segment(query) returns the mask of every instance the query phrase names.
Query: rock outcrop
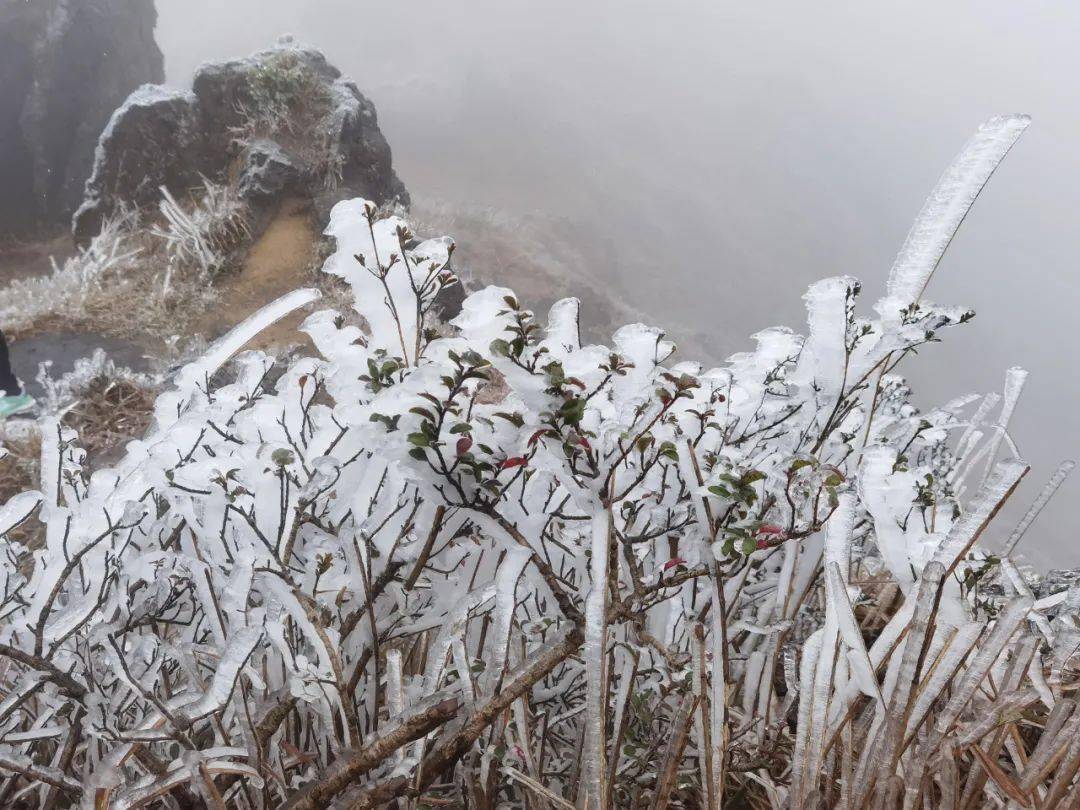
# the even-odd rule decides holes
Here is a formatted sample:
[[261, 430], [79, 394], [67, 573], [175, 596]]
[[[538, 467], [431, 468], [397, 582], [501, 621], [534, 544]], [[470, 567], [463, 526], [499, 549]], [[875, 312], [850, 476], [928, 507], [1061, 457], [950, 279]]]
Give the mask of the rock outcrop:
[[44, 225], [66, 223], [82, 199], [84, 186], [92, 165], [98, 136], [118, 105], [141, 83], [163, 81], [163, 58], [153, 36], [157, 13], [151, 0], [0, 0], [0, 232], [17, 232]]
[[287, 41], [247, 58], [203, 65], [196, 73], [191, 91], [176, 91], [154, 86], [140, 87], [115, 111], [99, 142], [92, 175], [86, 187], [86, 196], [73, 221], [77, 241], [90, 240], [122, 203], [143, 207], [158, 202], [162, 185], [177, 197], [201, 186], [204, 177], [220, 183], [231, 182], [254, 209], [268, 209], [285, 196], [309, 198], [324, 221], [333, 203], [357, 195], [383, 203], [409, 204], [407, 191], [392, 169], [390, 147], [379, 129], [373, 104], [316, 50]]

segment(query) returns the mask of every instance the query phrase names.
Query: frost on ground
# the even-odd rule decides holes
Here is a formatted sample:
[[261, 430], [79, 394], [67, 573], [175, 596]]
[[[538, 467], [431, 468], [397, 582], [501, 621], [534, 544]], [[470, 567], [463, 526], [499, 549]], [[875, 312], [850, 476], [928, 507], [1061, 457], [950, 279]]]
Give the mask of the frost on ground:
[[[581, 344], [577, 300], [556, 302], [545, 326], [507, 289], [490, 287], [469, 296], [449, 330], [434, 321], [438, 296], [458, 284], [449, 239], [417, 240], [406, 223], [361, 200], [338, 204], [329, 228], [339, 247], [324, 268], [353, 289], [352, 314], [321, 310], [303, 324], [318, 353], [285, 363], [258, 352], [236, 353], [252, 334], [315, 296], [299, 290], [251, 318], [178, 373], [174, 388], [158, 397], [150, 430], [112, 467], [87, 474], [78, 434], [53, 420], [42, 424], [41, 485], [0, 507], [0, 546], [7, 561], [0, 601], [0, 798], [28, 806], [380, 807], [399, 800], [421, 806], [579, 807], [1056, 806], [1072, 794], [1080, 760], [1080, 713], [1074, 713], [1080, 591], [1037, 601], [1014, 563], [978, 549], [990, 521], [1027, 471], [1006, 433], [1023, 377], [1011, 371], [1004, 396], [962, 397], [932, 411], [916, 410], [897, 368], [904, 359], [971, 314], [926, 301], [923, 290], [954, 230], [1027, 119], [991, 120], [946, 174], [909, 238], [875, 318], [860, 314], [858, 282], [846, 277], [819, 282], [808, 292], [809, 336], [776, 327], [756, 334], [756, 347], [715, 369], [677, 360], [662, 331], [636, 323], [616, 331], [611, 347]], [[1033, 508], [1032, 518], [1070, 468], [1065, 464]], [[33, 519], [41, 528], [32, 543], [15, 532]]]
[[13, 280], [0, 291], [0, 326], [7, 335], [20, 336], [38, 331], [83, 329], [116, 335], [160, 338], [178, 334], [213, 298], [212, 280], [227, 267], [237, 248], [249, 239], [246, 208], [233, 188], [205, 181], [201, 191], [180, 202], [163, 187], [156, 220], [147, 213], [125, 208], [104, 224], [100, 233], [61, 265], [54, 263], [49, 275]]

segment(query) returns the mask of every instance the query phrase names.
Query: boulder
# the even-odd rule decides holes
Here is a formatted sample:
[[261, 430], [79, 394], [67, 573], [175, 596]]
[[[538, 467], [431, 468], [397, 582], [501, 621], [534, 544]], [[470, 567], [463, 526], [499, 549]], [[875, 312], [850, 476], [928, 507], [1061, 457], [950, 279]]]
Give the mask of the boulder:
[[379, 129], [374, 105], [315, 49], [285, 40], [270, 49], [246, 58], [205, 64], [197, 70], [190, 92], [176, 92], [157, 87], [141, 87], [114, 113], [98, 144], [93, 171], [73, 224], [77, 242], [86, 243], [121, 205], [148, 206], [157, 203], [162, 185], [178, 198], [200, 187], [204, 178], [220, 183], [235, 182], [238, 193], [256, 209], [270, 210], [285, 196], [307, 198], [321, 216], [340, 199], [360, 196], [380, 202], [408, 205], [408, 193], [392, 169], [390, 147]]
[[82, 199], [84, 185], [91, 169], [98, 137], [114, 109], [140, 84], [164, 80], [163, 57], [153, 38], [156, 15], [153, 0], [0, 0], [0, 232], [10, 233], [67, 222]]
[[302, 172], [294, 160], [275, 142], [267, 140], [260, 140], [251, 144], [247, 151], [243, 170], [240, 174], [238, 185], [238, 192], [241, 198], [256, 203], [281, 197], [293, 190], [302, 182]]

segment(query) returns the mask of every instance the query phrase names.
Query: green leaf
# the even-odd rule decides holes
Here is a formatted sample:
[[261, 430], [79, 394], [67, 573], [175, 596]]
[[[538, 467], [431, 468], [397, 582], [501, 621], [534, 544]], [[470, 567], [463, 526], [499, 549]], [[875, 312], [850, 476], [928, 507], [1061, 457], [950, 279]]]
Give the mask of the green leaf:
[[575, 398], [566, 401], [560, 409], [560, 414], [564, 420], [569, 424], [575, 426], [579, 425], [584, 416], [586, 407], [586, 401], [581, 398]]
[[518, 413], [497, 412], [492, 415], [502, 418], [520, 429], [524, 424], [524, 418]]
[[295, 460], [295, 455], [290, 449], [284, 448], [279, 448], [274, 450], [271, 456], [273, 463], [279, 467], [284, 467], [292, 464]]
[[427, 458], [425, 451], [419, 447], [414, 447], [409, 450], [409, 456], [419, 461], [425, 461]]
[[419, 432], [409, 433], [407, 441], [419, 448], [422, 447], [426, 447], [430, 446], [430, 442], [429, 438], [425, 433]]
[[468, 423], [458, 423], [451, 428], [449, 432], [452, 434], [467, 434], [471, 432], [472, 428]]

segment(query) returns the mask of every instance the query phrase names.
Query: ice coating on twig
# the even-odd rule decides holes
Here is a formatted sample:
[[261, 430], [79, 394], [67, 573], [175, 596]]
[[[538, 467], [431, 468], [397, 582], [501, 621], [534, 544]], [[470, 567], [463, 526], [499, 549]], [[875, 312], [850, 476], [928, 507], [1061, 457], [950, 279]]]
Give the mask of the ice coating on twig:
[[1074, 461], [1066, 460], [1061, 463], [1039, 494], [1028, 510], [1007, 539], [1002, 548], [1002, 555], [1007, 556], [1012, 554], [1025, 533], [1057, 491], [1076, 465]]
[[[1025, 705], [1023, 746], [1038, 734], [1040, 703], [1063, 704], [1080, 591], [1040, 600], [1035, 616], [1022, 573], [977, 547], [1024, 467], [1007, 460], [972, 497], [962, 475], [1007, 442], [1007, 415], [986, 430], [997, 397], [957, 397], [936, 408], [920, 407], [896, 365], [965, 318], [962, 311], [922, 303], [894, 320], [860, 316], [857, 283], [827, 279], [808, 293], [809, 338], [783, 327], [759, 331], [754, 347], [715, 369], [674, 357], [662, 330], [639, 324], [620, 329], [607, 345], [580, 346], [577, 301], [558, 302], [543, 323], [507, 288], [471, 293], [451, 325], [425, 321], [428, 305], [452, 277], [449, 239], [418, 241], [402, 222], [359, 200], [335, 221], [338, 250], [328, 267], [354, 292], [353, 311], [314, 313], [304, 323], [317, 351], [283, 359], [248, 351], [226, 367], [242, 341], [217, 347], [158, 402], [159, 424], [109, 469], [89, 465], [73, 431], [48, 422], [41, 496], [27, 492], [0, 508], [0, 550], [8, 564], [0, 580], [1, 757], [32, 750], [31, 764], [56, 761], [69, 740], [83, 740], [64, 775], [89, 774], [70, 801], [121, 804], [248, 795], [298, 810], [348, 801], [371, 805], [404, 800], [525, 804], [725, 803], [737, 795], [762, 806], [808, 806], [836, 790], [852, 806], [903, 796], [899, 778], [929, 768], [959, 783], [947, 762], [959, 750], [968, 805], [997, 795], [969, 764], [977, 747], [1016, 782], [1019, 762], [992, 722]], [[167, 764], [145, 777], [134, 744]], [[1034, 784], [1049, 796], [1070, 787], [1045, 773]], [[179, 760], [170, 747], [178, 732], [193, 743]], [[1012, 372], [1006, 397], [1011, 412], [1020, 376]], [[19, 786], [50, 775], [14, 772]]]
[[889, 306], [902, 307], [918, 300], [957, 230], [992, 174], [1030, 123], [1030, 117], [1025, 115], [1007, 115], [991, 118], [980, 127], [941, 177], [916, 219], [892, 267], [887, 288]]

